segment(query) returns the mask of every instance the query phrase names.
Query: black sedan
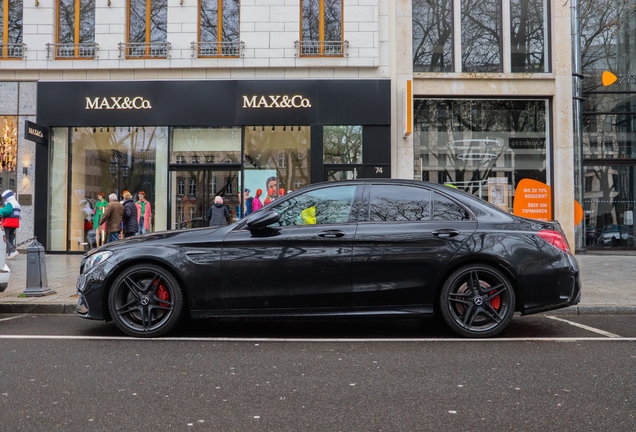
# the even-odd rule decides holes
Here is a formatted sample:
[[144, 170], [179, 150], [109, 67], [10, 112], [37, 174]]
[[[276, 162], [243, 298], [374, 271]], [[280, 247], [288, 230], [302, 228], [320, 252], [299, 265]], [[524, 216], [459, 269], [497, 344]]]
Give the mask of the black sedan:
[[540, 222], [513, 216], [479, 199], [449, 187], [406, 180], [357, 180], [313, 185], [293, 192], [230, 226], [171, 231], [149, 234], [107, 244], [84, 255], [77, 284], [79, 297], [77, 314], [85, 319], [113, 320], [124, 333], [141, 337], [156, 337], [170, 332], [185, 314], [193, 318], [255, 316], [263, 317], [380, 315], [411, 316], [438, 313], [457, 334], [472, 337], [490, 337], [506, 328], [516, 310], [526, 315], [576, 304], [580, 299], [579, 269], [558, 222]]

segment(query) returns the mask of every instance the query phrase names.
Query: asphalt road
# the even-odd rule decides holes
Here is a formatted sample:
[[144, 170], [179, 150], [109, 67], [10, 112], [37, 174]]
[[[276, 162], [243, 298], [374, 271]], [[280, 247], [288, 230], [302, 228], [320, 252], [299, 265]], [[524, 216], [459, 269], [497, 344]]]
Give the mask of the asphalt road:
[[636, 316], [544, 316], [516, 317], [502, 337], [487, 341], [459, 340], [433, 320], [262, 320], [190, 321], [171, 337], [160, 340], [140, 340], [123, 337], [114, 325], [61, 315], [0, 315], [0, 431], [155, 431], [159, 430], [270, 431], [522, 430], [529, 431], [636, 430]]

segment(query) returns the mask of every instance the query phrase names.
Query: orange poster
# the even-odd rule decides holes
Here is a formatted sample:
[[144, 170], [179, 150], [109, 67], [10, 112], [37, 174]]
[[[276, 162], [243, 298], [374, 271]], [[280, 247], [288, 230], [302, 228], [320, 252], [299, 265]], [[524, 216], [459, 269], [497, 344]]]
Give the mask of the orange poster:
[[515, 215], [542, 221], [548, 221], [552, 220], [551, 196], [551, 187], [539, 181], [528, 179], [524, 179], [519, 182], [515, 192], [513, 211]]

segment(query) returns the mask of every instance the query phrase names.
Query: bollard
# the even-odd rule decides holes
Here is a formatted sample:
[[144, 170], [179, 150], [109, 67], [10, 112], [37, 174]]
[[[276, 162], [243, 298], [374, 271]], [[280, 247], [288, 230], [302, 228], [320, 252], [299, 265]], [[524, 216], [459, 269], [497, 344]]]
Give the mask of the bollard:
[[22, 296], [29, 297], [39, 297], [54, 294], [57, 292], [47, 286], [48, 284], [45, 260], [45, 251], [43, 246], [35, 239], [27, 249], [27, 276], [26, 289], [22, 294]]

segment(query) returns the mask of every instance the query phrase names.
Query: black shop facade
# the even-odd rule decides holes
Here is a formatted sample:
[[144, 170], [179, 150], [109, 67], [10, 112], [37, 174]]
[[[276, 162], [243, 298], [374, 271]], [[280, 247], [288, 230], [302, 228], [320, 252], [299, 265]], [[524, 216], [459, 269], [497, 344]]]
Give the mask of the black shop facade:
[[205, 226], [207, 210], [217, 196], [223, 197], [235, 222], [248, 211], [247, 198], [257, 198], [263, 203], [310, 184], [341, 179], [391, 177], [390, 98], [390, 80], [328, 80], [232, 81], [128, 81], [38, 82], [37, 123], [48, 132], [47, 142], [36, 145], [35, 199], [35, 234], [50, 252], [83, 253], [98, 244], [99, 195], [117, 194], [118, 199], [128, 190], [136, 201], [142, 192], [148, 204], [144, 204], [147, 231], [152, 232]]

